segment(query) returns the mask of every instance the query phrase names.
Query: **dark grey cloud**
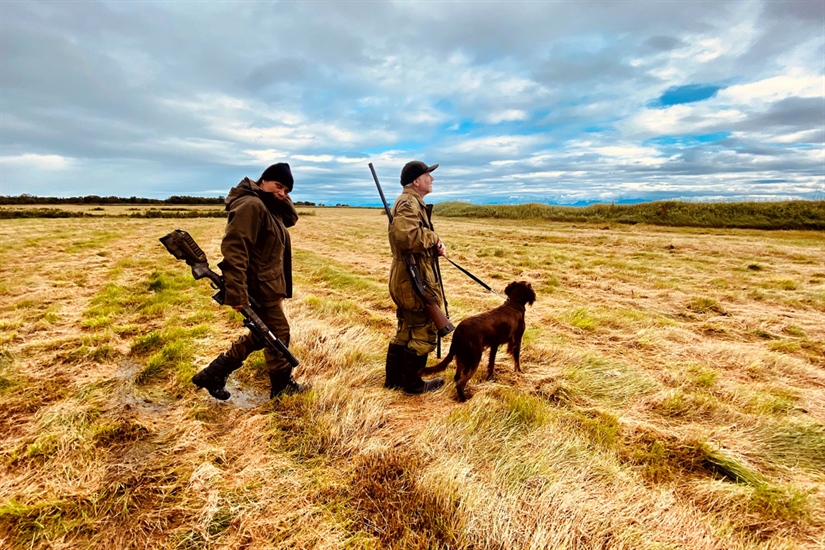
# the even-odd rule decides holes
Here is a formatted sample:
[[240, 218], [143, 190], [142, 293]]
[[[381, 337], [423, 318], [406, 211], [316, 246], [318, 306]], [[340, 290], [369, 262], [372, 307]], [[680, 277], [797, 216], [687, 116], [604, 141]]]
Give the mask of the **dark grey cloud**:
[[[763, 131], [767, 129], [778, 129], [793, 132], [802, 131], [810, 129], [817, 129], [816, 125], [811, 125], [812, 121], [820, 121], [825, 123], [825, 99], [812, 97], [789, 97], [776, 102], [763, 112], [755, 115], [737, 126], [741, 130]], [[819, 130], [825, 130], [825, 126], [821, 126]]]

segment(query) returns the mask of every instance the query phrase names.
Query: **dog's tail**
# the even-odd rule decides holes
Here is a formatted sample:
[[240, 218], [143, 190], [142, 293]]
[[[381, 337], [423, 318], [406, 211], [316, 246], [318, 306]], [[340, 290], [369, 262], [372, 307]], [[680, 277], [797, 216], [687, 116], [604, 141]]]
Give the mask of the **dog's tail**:
[[455, 355], [451, 349], [447, 356], [439, 363], [435, 365], [428, 367], [423, 368], [418, 371], [419, 376], [423, 376], [438, 373], [444, 371], [451, 362]]

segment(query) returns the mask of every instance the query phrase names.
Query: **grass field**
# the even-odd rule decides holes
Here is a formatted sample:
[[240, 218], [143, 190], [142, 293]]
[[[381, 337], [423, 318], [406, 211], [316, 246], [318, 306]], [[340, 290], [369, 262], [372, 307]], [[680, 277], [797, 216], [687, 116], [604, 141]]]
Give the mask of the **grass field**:
[[[293, 231], [296, 295], [288, 304], [299, 381], [314, 384], [310, 393], [270, 400], [262, 355], [256, 352], [230, 379], [231, 400], [218, 403], [188, 381], [242, 331], [238, 315], [213, 303], [210, 288], [164, 250], [157, 239], [176, 227], [190, 231], [216, 266], [224, 221], [218, 218], [172, 219], [89, 218], [0, 220], [0, 548], [22, 548], [625, 549], [812, 549], [825, 547], [825, 232], [665, 228], [639, 224], [580, 224], [535, 220], [436, 217], [436, 225], [452, 259], [500, 291], [513, 279], [531, 280], [539, 299], [528, 311], [520, 375], [513, 372], [510, 356], [499, 353], [494, 383], [479, 375], [467, 386], [472, 399], [458, 404], [450, 368], [444, 388], [432, 394], [414, 397], [383, 389], [383, 362], [395, 319], [386, 287], [389, 264], [385, 217], [376, 209], [308, 208]], [[502, 302], [445, 262], [441, 265], [454, 322]]]

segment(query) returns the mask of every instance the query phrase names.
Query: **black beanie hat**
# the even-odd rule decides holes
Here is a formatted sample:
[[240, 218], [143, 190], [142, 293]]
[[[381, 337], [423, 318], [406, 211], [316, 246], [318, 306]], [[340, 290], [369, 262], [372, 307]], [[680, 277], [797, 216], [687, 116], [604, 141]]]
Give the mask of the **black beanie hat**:
[[401, 172], [400, 182], [402, 186], [408, 185], [424, 174], [435, 170], [439, 165], [437, 164], [430, 166], [420, 161], [411, 161], [404, 166]]
[[290, 192], [293, 190], [294, 180], [288, 163], [276, 163], [265, 169], [258, 181], [276, 181], [287, 187]]

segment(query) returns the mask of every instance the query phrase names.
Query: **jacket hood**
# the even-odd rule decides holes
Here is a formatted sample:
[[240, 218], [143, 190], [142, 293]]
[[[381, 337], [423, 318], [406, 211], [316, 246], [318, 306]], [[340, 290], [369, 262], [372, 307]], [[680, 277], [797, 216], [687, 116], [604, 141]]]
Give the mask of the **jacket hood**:
[[226, 209], [228, 210], [231, 203], [242, 196], [251, 195], [255, 195], [259, 196], [260, 188], [255, 182], [247, 177], [245, 177], [234, 187], [231, 188], [225, 200]]

